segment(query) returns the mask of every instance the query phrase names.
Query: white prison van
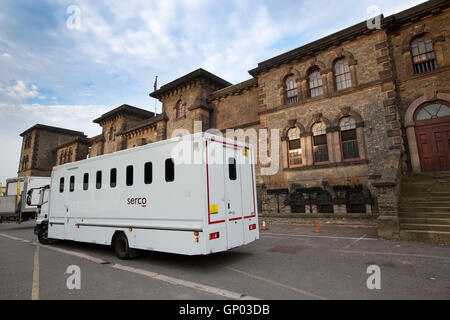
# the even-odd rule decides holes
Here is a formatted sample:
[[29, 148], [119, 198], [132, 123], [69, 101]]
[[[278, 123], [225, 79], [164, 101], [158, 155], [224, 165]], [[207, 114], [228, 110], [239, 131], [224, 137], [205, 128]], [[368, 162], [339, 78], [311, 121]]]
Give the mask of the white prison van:
[[36, 233], [41, 232], [40, 240], [45, 243], [50, 239], [72, 240], [81, 242], [112, 245], [119, 258], [127, 259], [133, 256], [133, 249], [140, 249], [188, 255], [206, 255], [248, 244], [260, 238], [259, 234], [253, 146], [205, 133], [200, 133], [158, 142], [139, 147], [63, 165], [53, 168], [48, 200], [41, 203], [41, 219], [37, 222]]

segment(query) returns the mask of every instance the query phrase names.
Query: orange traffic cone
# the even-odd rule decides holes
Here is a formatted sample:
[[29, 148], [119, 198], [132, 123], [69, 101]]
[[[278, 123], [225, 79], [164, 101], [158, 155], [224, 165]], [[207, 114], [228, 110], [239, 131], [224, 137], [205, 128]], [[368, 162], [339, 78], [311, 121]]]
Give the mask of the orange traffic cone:
[[266, 225], [265, 219], [264, 221], [263, 219], [262, 225], [262, 229], [263, 231], [267, 231], [268, 229]]
[[315, 232], [316, 233], [322, 233], [321, 229], [320, 228], [319, 222], [317, 222], [317, 228]]

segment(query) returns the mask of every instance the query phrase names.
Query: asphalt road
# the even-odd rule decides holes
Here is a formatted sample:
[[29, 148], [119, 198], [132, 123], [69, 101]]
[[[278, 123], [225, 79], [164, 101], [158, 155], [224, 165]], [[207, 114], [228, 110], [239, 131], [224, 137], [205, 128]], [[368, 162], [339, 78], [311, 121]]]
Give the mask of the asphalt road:
[[[395, 242], [376, 240], [376, 230], [357, 229], [338, 227], [322, 227], [323, 233], [316, 234], [313, 227], [281, 225], [270, 225], [268, 231], [262, 231], [260, 240], [249, 245], [226, 252], [208, 256], [191, 257], [143, 251], [138, 258], [130, 261], [122, 261], [116, 258], [111, 248], [102, 246], [69, 242], [59, 242], [50, 246], [39, 246], [33, 232], [33, 221], [19, 225], [13, 224], [0, 224], [0, 299], [146, 299], [169, 300], [264, 299], [287, 300], [354, 299], [450, 299], [450, 248], [446, 247], [408, 242]], [[368, 290], [368, 266], [379, 266], [381, 278], [381, 289]], [[81, 289], [68, 289], [67, 281], [73, 275], [66, 273], [69, 266], [79, 266]]]

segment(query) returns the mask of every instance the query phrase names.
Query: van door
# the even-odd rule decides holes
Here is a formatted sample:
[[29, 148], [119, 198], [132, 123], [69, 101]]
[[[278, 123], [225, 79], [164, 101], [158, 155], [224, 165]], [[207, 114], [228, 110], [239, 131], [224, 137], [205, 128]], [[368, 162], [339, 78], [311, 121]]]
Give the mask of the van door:
[[241, 171], [239, 163], [240, 163], [242, 155], [240, 153], [241, 149], [233, 146], [224, 145], [224, 154], [225, 198], [226, 221], [227, 225], [227, 230], [228, 248], [233, 248], [242, 245], [244, 242], [243, 217], [242, 202], [241, 179]]
[[67, 240], [76, 240], [74, 239], [75, 227], [75, 220], [76, 220], [71, 209], [69, 205], [64, 205], [65, 213], [66, 217], [65, 218], [65, 226], [64, 239]]

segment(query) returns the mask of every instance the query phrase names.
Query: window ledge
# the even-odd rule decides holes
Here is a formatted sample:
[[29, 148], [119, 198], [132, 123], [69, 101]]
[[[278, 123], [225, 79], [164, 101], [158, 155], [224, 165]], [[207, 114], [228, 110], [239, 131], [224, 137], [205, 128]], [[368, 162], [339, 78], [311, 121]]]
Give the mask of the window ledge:
[[290, 168], [285, 168], [284, 171], [302, 171], [307, 170], [322, 169], [340, 167], [356, 165], [367, 164], [370, 162], [366, 159], [362, 159], [362, 160], [353, 161], [349, 161], [334, 163], [329, 163], [320, 165], [306, 166]]

